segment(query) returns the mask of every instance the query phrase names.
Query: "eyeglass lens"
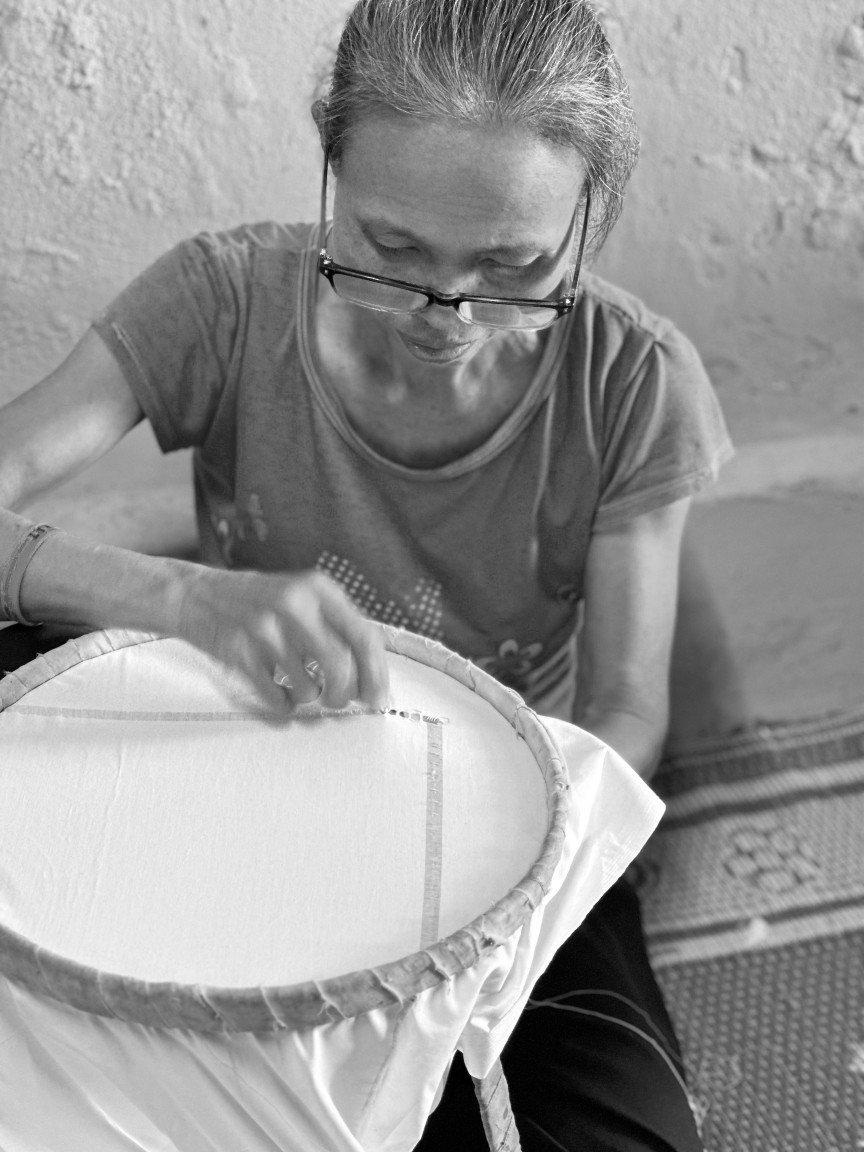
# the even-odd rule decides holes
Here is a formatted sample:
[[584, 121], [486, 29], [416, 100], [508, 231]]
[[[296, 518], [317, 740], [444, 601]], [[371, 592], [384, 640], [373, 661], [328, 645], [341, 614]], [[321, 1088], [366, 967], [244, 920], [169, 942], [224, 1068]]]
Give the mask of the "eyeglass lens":
[[427, 306], [427, 298], [424, 294], [411, 291], [403, 288], [362, 279], [352, 276], [334, 272], [331, 278], [332, 286], [339, 296], [354, 303], [379, 310], [406, 313], [420, 311]]
[[[355, 304], [386, 312], [405, 314], [419, 312], [428, 306], [427, 295], [403, 288], [374, 281], [368, 281], [334, 271], [331, 281], [333, 288], [339, 296]], [[547, 326], [557, 320], [557, 312], [552, 308], [534, 307], [502, 302], [488, 303], [473, 301], [462, 301], [457, 311], [464, 321], [486, 327], [499, 328], [538, 328]]]

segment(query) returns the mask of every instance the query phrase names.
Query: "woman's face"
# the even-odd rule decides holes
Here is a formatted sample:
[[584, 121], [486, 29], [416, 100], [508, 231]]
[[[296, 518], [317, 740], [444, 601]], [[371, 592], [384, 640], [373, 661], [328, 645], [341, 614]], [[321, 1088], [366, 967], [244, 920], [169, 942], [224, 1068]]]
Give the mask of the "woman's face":
[[[520, 130], [467, 128], [442, 121], [424, 121], [388, 114], [365, 117], [355, 127], [338, 165], [333, 228], [327, 248], [336, 261], [360, 270], [428, 286], [443, 296], [460, 293], [545, 299], [557, 293], [573, 263], [566, 242], [584, 178], [584, 167], [573, 149], [556, 146]], [[382, 326], [396, 348], [429, 365], [466, 362], [495, 332], [462, 322], [453, 309], [433, 306], [420, 314], [401, 316], [365, 311], [364, 322]]]

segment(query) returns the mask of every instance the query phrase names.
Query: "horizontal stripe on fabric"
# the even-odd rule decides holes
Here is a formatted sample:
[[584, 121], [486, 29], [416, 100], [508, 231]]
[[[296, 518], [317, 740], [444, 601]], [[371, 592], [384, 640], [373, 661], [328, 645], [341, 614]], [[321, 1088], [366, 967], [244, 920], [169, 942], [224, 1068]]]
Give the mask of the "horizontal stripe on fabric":
[[256, 722], [261, 719], [252, 712], [226, 712], [136, 711], [42, 706], [16, 704], [7, 709], [7, 715], [21, 714], [78, 720], [168, 722]]
[[[59, 718], [114, 721], [175, 722], [179, 721], [216, 723], [224, 720], [230, 722], [258, 722], [262, 718], [252, 710], [236, 711], [146, 711], [95, 709], [15, 704], [6, 709], [7, 714], [21, 714]], [[322, 707], [314, 702], [308, 704], [296, 704], [291, 715], [301, 718], [312, 716], [330, 717], [367, 714], [369, 710], [360, 705], [343, 709]], [[441, 724], [446, 722], [438, 717], [419, 716], [407, 711], [388, 709], [387, 715], [414, 722], [419, 719], [431, 724]], [[0, 725], [4, 719], [0, 713]]]
[[864, 765], [856, 765], [852, 778], [838, 779], [839, 773], [833, 773], [831, 781], [789, 786], [788, 782], [776, 780], [765, 783], [765, 787], [745, 792], [743, 788], [733, 789], [730, 797], [730, 789], [712, 789], [712, 795], [701, 797], [701, 803], [694, 803], [682, 812], [676, 802], [671, 802], [660, 830], [672, 831], [704, 822], [706, 818], [716, 819], [784, 808], [794, 804], [859, 794], [864, 792]]
[[864, 711], [857, 709], [801, 722], [767, 725], [720, 738], [714, 737], [685, 748], [671, 748], [652, 782], [657, 791], [668, 800], [697, 787], [751, 780], [789, 771], [803, 771], [825, 768], [864, 757]]
[[654, 970], [661, 971], [681, 964], [711, 960], [725, 956], [768, 951], [796, 943], [846, 935], [850, 933], [864, 931], [864, 908], [860, 895], [813, 905], [810, 909], [793, 911], [718, 924], [702, 929], [691, 927], [654, 933], [646, 932], [649, 953]]

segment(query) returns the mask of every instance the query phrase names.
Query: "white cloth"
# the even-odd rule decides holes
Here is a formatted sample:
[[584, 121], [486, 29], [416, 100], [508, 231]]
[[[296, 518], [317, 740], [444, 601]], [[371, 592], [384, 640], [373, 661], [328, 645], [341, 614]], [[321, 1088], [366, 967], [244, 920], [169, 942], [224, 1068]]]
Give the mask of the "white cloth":
[[[535, 983], [557, 949], [637, 853], [659, 820], [663, 805], [615, 753], [591, 735], [549, 717], [543, 721], [569, 768], [572, 801], [564, 848], [547, 898], [518, 932], [466, 970], [406, 1003], [300, 1032], [201, 1034], [181, 1029], [157, 1029], [85, 1013], [0, 978], [0, 1148], [5, 1152], [321, 1152], [408, 1152], [419, 1139], [455, 1050], [462, 1050], [469, 1072], [482, 1078], [500, 1054]], [[58, 721], [61, 676], [0, 715], [6, 751], [14, 750], [21, 716], [43, 711]], [[16, 913], [15, 859], [0, 868], [0, 905], [3, 923]], [[149, 696], [133, 681], [129, 692], [140, 710], [138, 724], [146, 710], [165, 707], [156, 673], [147, 680]], [[432, 699], [436, 685], [423, 673], [416, 683], [425, 703], [457, 711], [452, 701]], [[77, 705], [104, 705], [98, 680], [91, 675]], [[126, 667], [126, 656], [113, 652], [101, 666], [112, 674]], [[83, 805], [74, 792], [59, 808], [77, 819]], [[92, 734], [82, 738], [85, 765], [98, 759]], [[135, 759], [132, 773], [118, 772], [116, 780], [137, 779], [146, 767]], [[75, 719], [67, 716], [61, 729], [67, 742], [75, 738]], [[45, 876], [56, 896], [58, 886], [45, 852]], [[25, 784], [7, 767], [7, 791]], [[144, 661], [157, 660], [160, 646], [149, 645]], [[458, 717], [447, 739], [457, 748]], [[20, 801], [17, 809], [22, 828], [29, 817]], [[442, 932], [452, 930], [445, 919], [447, 900], [442, 904]], [[7, 805], [5, 820], [11, 821], [16, 809]], [[481, 855], [490, 852], [488, 839], [481, 842]], [[206, 692], [197, 703], [213, 705]]]
[[471, 1075], [483, 1076], [500, 1053], [533, 986], [556, 950], [633, 858], [658, 822], [663, 806], [618, 756], [591, 736], [557, 720], [546, 721], [571, 769], [573, 802], [570, 834], [551, 897], [514, 938], [458, 977], [459, 995], [448, 982], [427, 992], [399, 1014], [382, 1011], [301, 1033], [198, 1035], [177, 1030], [157, 1031], [79, 1012], [0, 980], [0, 1146], [4, 1152], [221, 1152], [406, 1152], [416, 1144], [454, 1050], [461, 1049]]

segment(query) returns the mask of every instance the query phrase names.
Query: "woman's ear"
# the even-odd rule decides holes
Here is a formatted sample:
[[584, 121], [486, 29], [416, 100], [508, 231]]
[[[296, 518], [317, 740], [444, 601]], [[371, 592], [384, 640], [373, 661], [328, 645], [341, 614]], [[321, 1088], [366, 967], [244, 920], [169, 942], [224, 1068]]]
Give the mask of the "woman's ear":
[[311, 106], [311, 114], [318, 130], [319, 138], [323, 149], [326, 151], [328, 146], [326, 117], [327, 105], [323, 99], [317, 99]]

